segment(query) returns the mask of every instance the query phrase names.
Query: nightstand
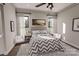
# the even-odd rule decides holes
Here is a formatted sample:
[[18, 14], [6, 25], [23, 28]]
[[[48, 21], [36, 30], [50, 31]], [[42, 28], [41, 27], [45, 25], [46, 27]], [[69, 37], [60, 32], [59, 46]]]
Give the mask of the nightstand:
[[25, 36], [25, 42], [28, 42], [29, 43], [31, 36]]
[[31, 31], [29, 29], [27, 32], [26, 30], [25, 41], [26, 42], [28, 42], [28, 44], [32, 35]]

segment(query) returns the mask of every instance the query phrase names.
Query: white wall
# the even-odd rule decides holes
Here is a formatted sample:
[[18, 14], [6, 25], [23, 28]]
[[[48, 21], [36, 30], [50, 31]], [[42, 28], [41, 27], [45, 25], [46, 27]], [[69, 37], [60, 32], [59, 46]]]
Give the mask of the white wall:
[[64, 11], [59, 13], [57, 19], [57, 29], [58, 33], [62, 33], [63, 32], [63, 28], [62, 23], [66, 24], [66, 28], [65, 39], [64, 41], [69, 43], [70, 44], [71, 44], [79, 48], [79, 32], [76, 32], [72, 31], [72, 22], [73, 18], [75, 18], [79, 17], [79, 5], [73, 7], [72, 8], [65, 10]]
[[[46, 13], [38, 12], [32, 12], [31, 17], [31, 28], [34, 29], [47, 29], [47, 14]], [[44, 26], [40, 26], [42, 27], [38, 26], [33, 26], [32, 23], [32, 19], [45, 19], [46, 21], [46, 25]]]
[[[56, 19], [56, 13], [52, 13], [39, 11], [30, 10], [24, 9], [17, 9], [15, 10], [19, 13], [25, 13], [30, 15], [30, 22], [29, 26], [30, 24], [30, 29], [34, 30], [35, 29], [48, 29], [48, 20], [47, 15], [49, 14], [54, 15], [53, 18]], [[42, 27], [38, 26], [33, 26], [32, 23], [32, 19], [46, 19], [46, 26], [40, 26]], [[54, 29], [55, 31], [53, 32], [57, 32], [56, 27]], [[56, 23], [55, 25], [57, 26]], [[18, 25], [18, 24], [17, 23], [17, 25]], [[18, 27], [17, 26], [17, 28], [18, 28]]]
[[46, 26], [40, 27], [36, 26], [32, 26], [32, 19], [46, 19], [47, 22], [47, 13], [43, 12], [36, 11], [32, 11], [23, 9], [17, 9], [18, 14], [19, 12], [22, 13], [20, 12], [25, 13], [27, 13], [25, 14], [32, 13], [28, 15], [30, 15], [30, 24], [29, 24], [31, 29], [46, 29], [47, 27], [47, 23], [46, 21]]
[[[5, 53], [6, 55], [9, 51], [10, 53], [10, 51], [13, 47], [15, 45], [15, 41], [14, 43], [16, 36], [16, 22], [15, 9], [13, 5], [11, 4], [8, 4], [4, 5], [4, 16], [5, 28], [5, 39], [6, 49]], [[14, 21], [14, 29], [15, 27], [14, 32], [11, 32], [10, 27], [10, 21]]]

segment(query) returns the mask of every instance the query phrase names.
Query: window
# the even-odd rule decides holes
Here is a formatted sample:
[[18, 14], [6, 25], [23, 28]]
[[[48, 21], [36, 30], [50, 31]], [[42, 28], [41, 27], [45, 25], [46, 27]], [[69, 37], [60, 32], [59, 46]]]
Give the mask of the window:
[[27, 16], [23, 16], [25, 17], [20, 17], [20, 33], [21, 35], [25, 35], [26, 33], [26, 28], [29, 28], [29, 17]]
[[62, 30], [63, 28], [62, 34], [63, 32], [63, 39], [65, 40], [66, 39], [65, 35], [66, 31], [66, 25], [63, 21], [62, 26], [63, 26]]
[[18, 25], [17, 23], [18, 27], [17, 29], [19, 30], [17, 30], [20, 36], [25, 36], [26, 34], [26, 32], [29, 27], [29, 15], [25, 14], [17, 14], [17, 18], [18, 22], [17, 20]]
[[62, 23], [63, 27], [63, 34], [65, 34], [66, 30], [66, 24], [64, 23]]
[[53, 33], [54, 31], [55, 33], [56, 23], [55, 21], [57, 20], [52, 16], [48, 16], [48, 31]]

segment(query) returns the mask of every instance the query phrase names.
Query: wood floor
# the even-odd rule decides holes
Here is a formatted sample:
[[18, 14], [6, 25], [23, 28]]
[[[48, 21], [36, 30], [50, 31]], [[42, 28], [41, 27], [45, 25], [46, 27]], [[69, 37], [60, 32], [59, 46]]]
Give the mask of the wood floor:
[[[23, 45], [23, 44], [26, 44], [29, 43], [29, 41], [26, 42], [22, 42], [15, 45], [14, 48], [9, 53], [7, 56], [17, 56], [17, 54], [22, 44]], [[5, 56], [5, 55], [0, 55], [0, 56]], [[79, 49], [76, 48], [75, 49], [79, 50]], [[67, 44], [68, 46], [71, 46]], [[65, 44], [66, 44], [66, 43]], [[74, 47], [73, 47], [74, 48]]]
[[19, 51], [20, 46], [23, 44], [30, 43], [28, 42], [23, 42], [16, 44], [12, 50], [11, 50], [7, 56], [16, 56], [18, 51]]
[[19, 51], [19, 49], [22, 43], [23, 44], [29, 43], [31, 36], [29, 38], [28, 35], [25, 39], [25, 42], [23, 42], [17, 43], [9, 53], [7, 56], [16, 56], [18, 51]]
[[1, 54], [0, 56], [16, 56], [19, 49], [21, 45], [22, 44], [17, 44], [19, 45], [15, 45], [12, 50], [8, 53], [8, 55]]
[[16, 56], [19, 49], [21, 45], [20, 43], [19, 45], [15, 45], [15, 46], [10, 52], [7, 56]]
[[[59, 51], [57, 52], [50, 52], [39, 55], [40, 56], [79, 56], [79, 50], [69, 45], [64, 43], [65, 42], [61, 42], [63, 47], [64, 47], [64, 52]], [[29, 56], [28, 52], [29, 54], [30, 44], [28, 43], [24, 44], [23, 43], [20, 47], [18, 53], [17, 51], [17, 56]]]

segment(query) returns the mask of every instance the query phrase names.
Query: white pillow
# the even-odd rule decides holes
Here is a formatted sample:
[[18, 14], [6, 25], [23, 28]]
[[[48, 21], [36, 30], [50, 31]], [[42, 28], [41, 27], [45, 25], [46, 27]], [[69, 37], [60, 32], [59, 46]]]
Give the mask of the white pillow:
[[62, 37], [62, 35], [57, 33], [58, 34], [54, 34], [55, 37], [59, 39], [63, 38]]

